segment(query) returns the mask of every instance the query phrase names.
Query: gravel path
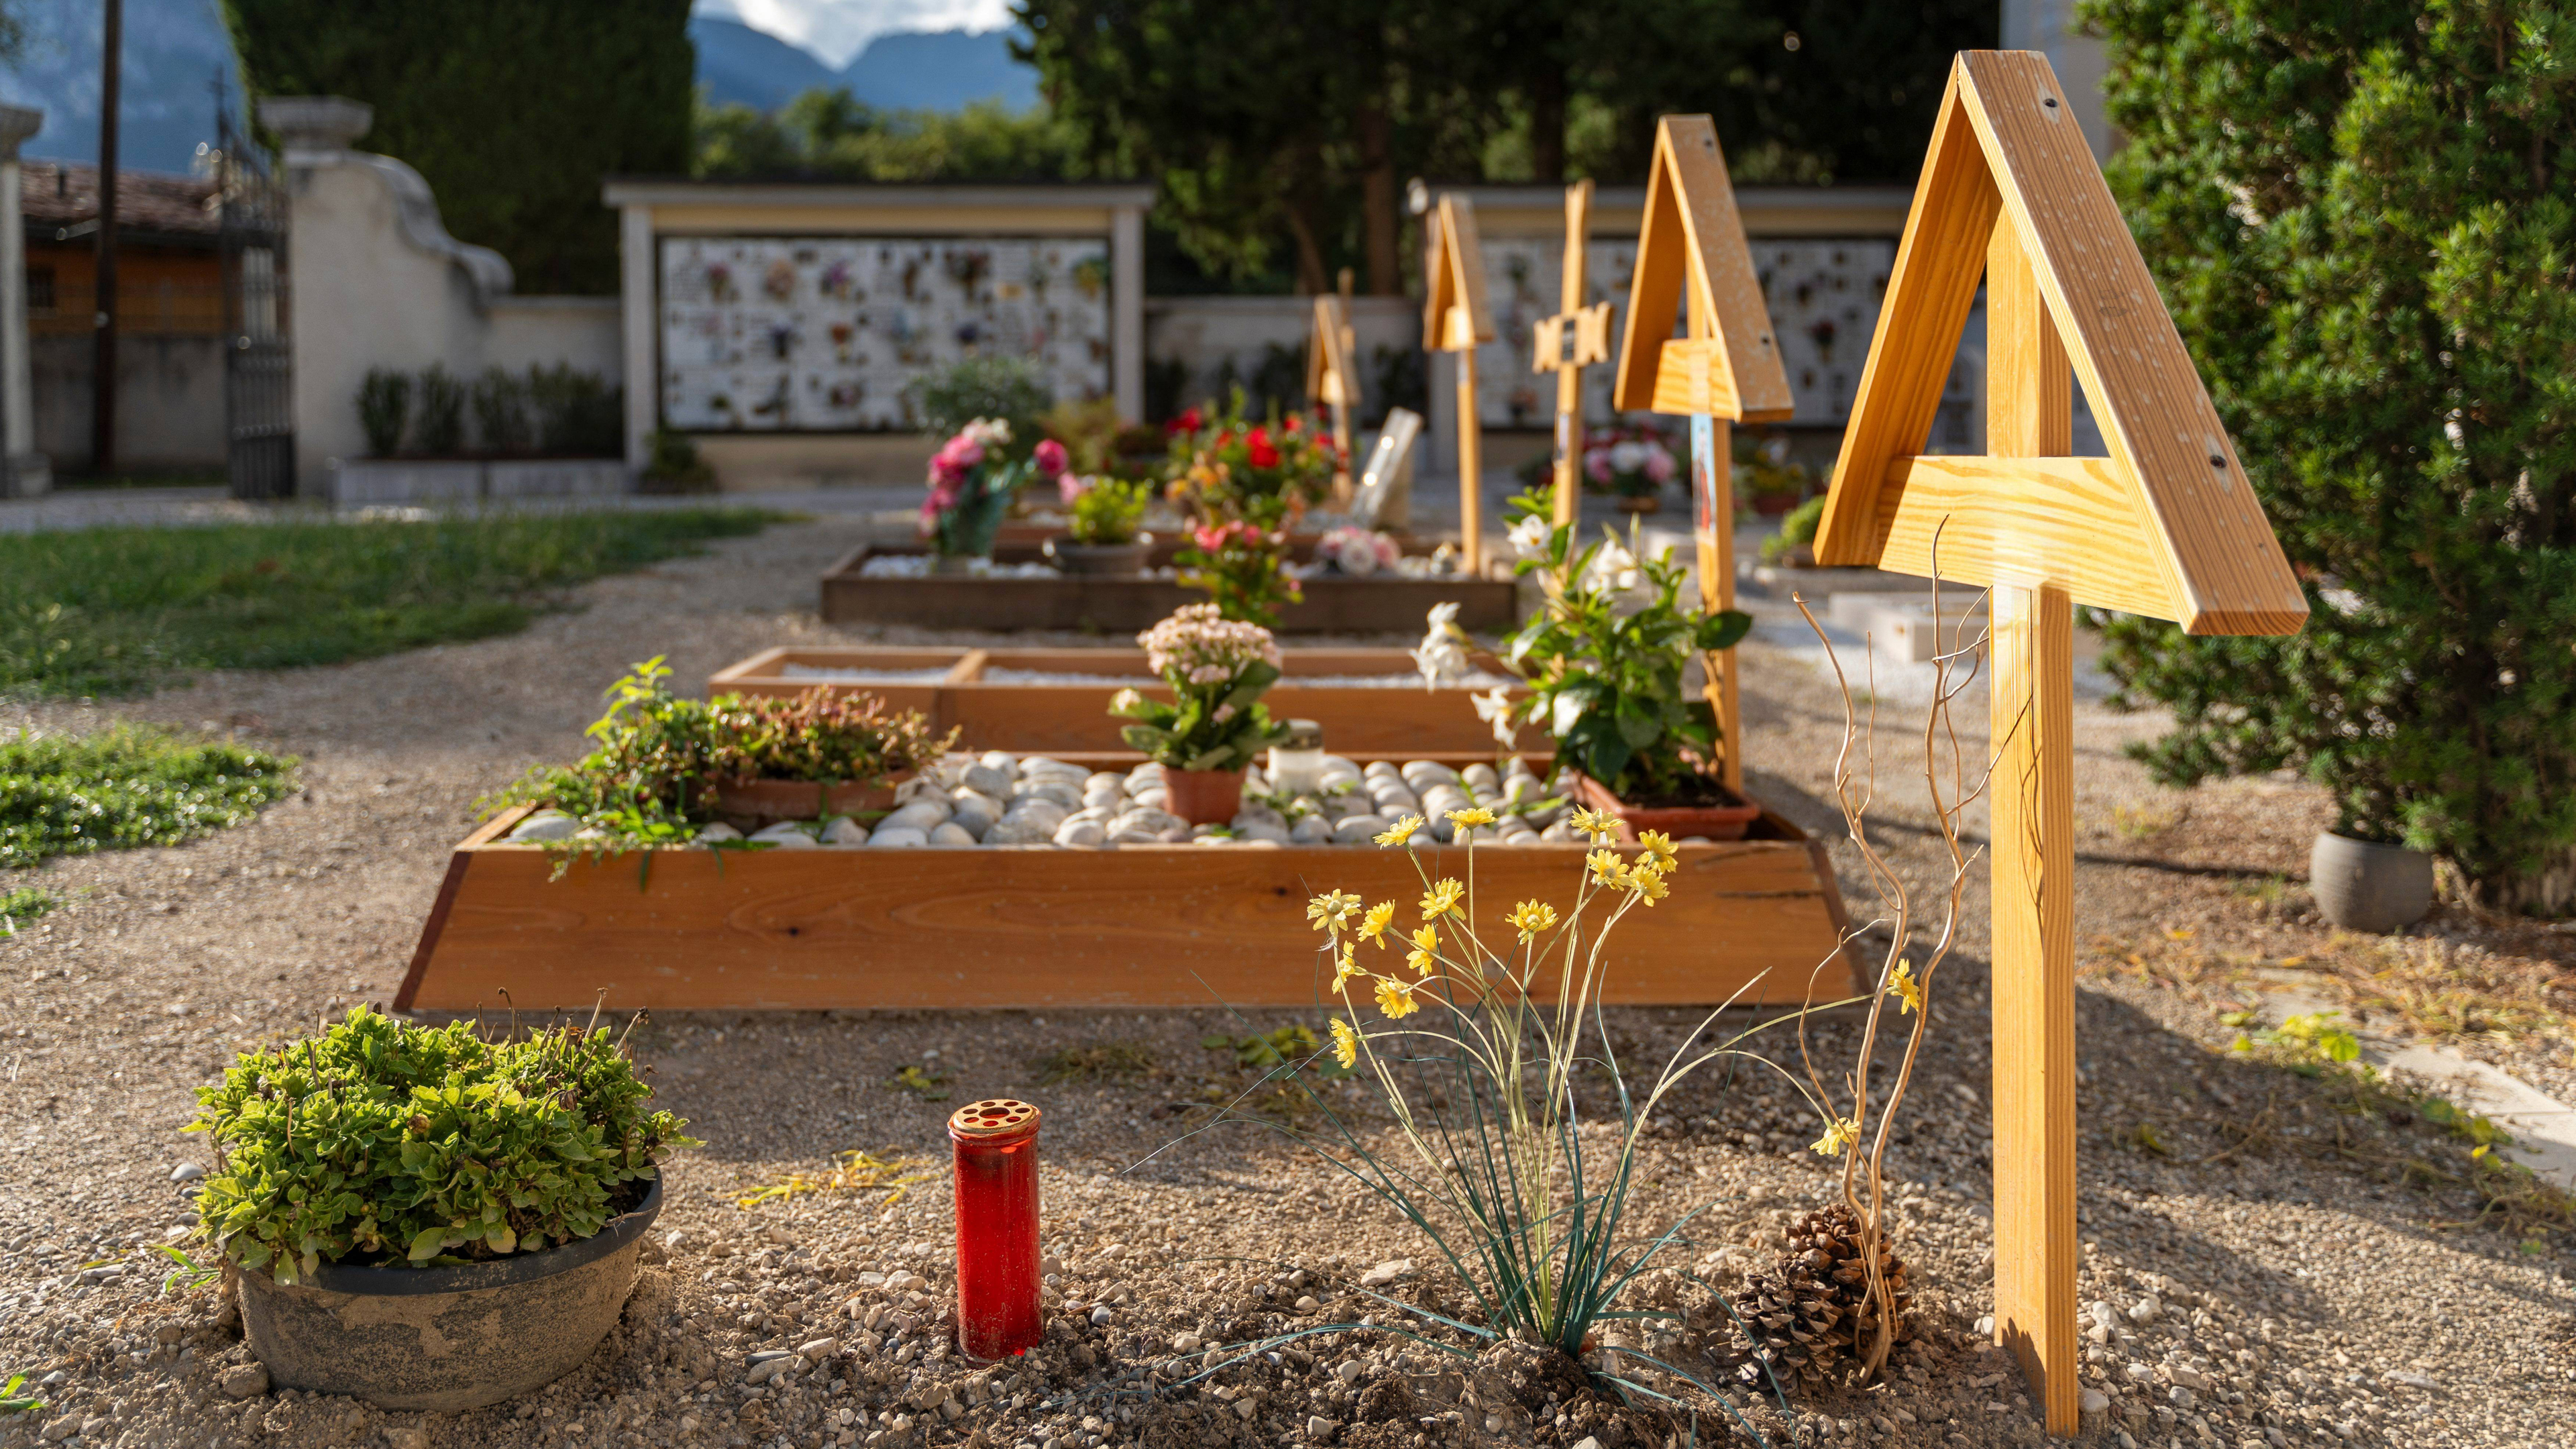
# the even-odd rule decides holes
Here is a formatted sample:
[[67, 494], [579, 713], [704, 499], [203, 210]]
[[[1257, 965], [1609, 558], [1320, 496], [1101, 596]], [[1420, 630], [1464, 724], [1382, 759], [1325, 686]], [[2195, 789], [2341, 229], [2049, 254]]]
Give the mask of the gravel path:
[[[46, 1410], [0, 1428], [0, 1449], [45, 1439], [82, 1445], [811, 1445], [866, 1442], [1048, 1445], [1646, 1443], [1580, 1395], [1554, 1402], [1507, 1361], [1458, 1359], [1374, 1328], [1310, 1339], [1185, 1389], [1137, 1392], [1192, 1344], [1389, 1312], [1355, 1285], [1382, 1262], [1415, 1261], [1387, 1290], [1423, 1303], [1458, 1301], [1404, 1225], [1273, 1134], [1224, 1126], [1135, 1164], [1253, 1081], [1200, 1037], [1243, 1028], [1220, 1012], [720, 1015], [664, 1019], [636, 1033], [664, 1101], [711, 1144], [676, 1164], [652, 1263], [618, 1333], [578, 1374], [519, 1404], [447, 1417], [384, 1413], [332, 1399], [227, 1391], [244, 1353], [211, 1291], [162, 1296], [152, 1247], [181, 1230], [190, 1094], [236, 1046], [301, 1029], [349, 1002], [389, 997], [473, 800], [537, 760], [569, 758], [605, 684], [634, 660], [665, 653], [684, 683], [767, 645], [870, 639], [814, 622], [814, 580], [868, 525], [838, 516], [597, 583], [522, 635], [325, 670], [217, 677], [116, 707], [0, 707], [0, 726], [76, 727], [115, 714], [227, 730], [304, 756], [303, 790], [253, 823], [189, 847], [63, 861], [31, 876], [73, 902], [0, 950], [0, 1370], [49, 1379]], [[2152, 789], [2116, 749], [2156, 723], [2080, 707], [2081, 1110], [2089, 1382], [2107, 1397], [2088, 1444], [2533, 1445], [2564, 1442], [2576, 1414], [2576, 1296], [2568, 1240], [2444, 1224], [2474, 1215], [2457, 1189], [2408, 1187], [2394, 1167], [2283, 1146], [2334, 1120], [2316, 1083], [2227, 1057], [2219, 1016], [2283, 985], [2321, 991], [2320, 964], [2387, 947], [2335, 939], [2312, 922], [2298, 878], [2324, 804], [2304, 785], [2247, 780], [2179, 795]], [[1934, 984], [1936, 1030], [1890, 1167], [1924, 1330], [1885, 1385], [1746, 1410], [1774, 1444], [1998, 1445], [2040, 1442], [2018, 1374], [1974, 1337], [1989, 1276], [1981, 874], [1961, 954]], [[1012, 1092], [1044, 1104], [1048, 1241], [1060, 1309], [1046, 1349], [1013, 1369], [968, 1373], [940, 1347], [949, 1209], [940, 1123], [955, 1102]], [[1685, 1092], [1648, 1140], [1642, 1220], [1717, 1201], [1675, 1263], [1730, 1286], [1832, 1182], [1783, 1094], [1708, 1082]], [[1747, 737], [1756, 793], [1820, 829], [1840, 712], [1826, 683], [1758, 645], [1747, 649]], [[2565, 982], [2567, 939], [2445, 917], [2403, 946], [2520, 991]], [[744, 1210], [734, 1200], [859, 1147], [931, 1171], [901, 1195], [828, 1189]], [[1933, 879], [1920, 784], [1901, 768], [1901, 736], [1882, 760], [1884, 840], [1911, 880]], [[2568, 1043], [2529, 1032], [2460, 1042], [2568, 1098]], [[1105, 1080], [1042, 1085], [1041, 1057], [1131, 1042], [1152, 1066]], [[1640, 1050], [1687, 1030], [1676, 1012], [1624, 1011], [1611, 1029]], [[747, 1385], [748, 1353], [809, 1345], [813, 1367]], [[2414, 1127], [2387, 1138], [2415, 1161], [2455, 1170], [2457, 1149]], [[956, 1099], [929, 1103], [886, 1085], [908, 1063], [943, 1075]], [[2258, 1108], [2290, 1126], [2265, 1149], [2222, 1152]], [[1646, 1289], [1689, 1310], [1705, 1291], [1669, 1276]], [[1849, 1052], [1847, 1022], [1817, 1031], [1822, 1059]], [[1385, 1124], [1347, 1095], [1364, 1132]]]

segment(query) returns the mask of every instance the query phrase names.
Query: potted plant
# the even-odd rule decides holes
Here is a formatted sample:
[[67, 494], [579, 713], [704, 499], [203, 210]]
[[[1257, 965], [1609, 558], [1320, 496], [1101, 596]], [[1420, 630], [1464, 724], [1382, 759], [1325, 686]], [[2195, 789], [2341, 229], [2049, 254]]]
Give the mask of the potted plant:
[[1659, 511], [1661, 491], [1679, 469], [1676, 460], [1660, 433], [1649, 427], [1625, 426], [1588, 431], [1582, 461], [1585, 477], [1593, 488], [1614, 494], [1618, 508], [1636, 515]]
[[1113, 696], [1110, 713], [1134, 721], [1120, 731], [1126, 742], [1162, 766], [1169, 812], [1193, 824], [1225, 824], [1238, 814], [1245, 769], [1265, 750], [1288, 739], [1287, 725], [1272, 720], [1260, 697], [1280, 677], [1279, 652], [1268, 628], [1222, 617], [1215, 605], [1188, 605], [1138, 636], [1150, 666], [1174, 692], [1172, 703], [1150, 699], [1131, 689]]
[[198, 1089], [200, 1112], [188, 1130], [209, 1133], [218, 1163], [196, 1195], [202, 1233], [238, 1283], [244, 1334], [275, 1385], [360, 1397], [387, 1409], [449, 1411], [490, 1404], [527, 1392], [577, 1367], [616, 1324], [634, 1280], [639, 1242], [662, 1206], [661, 1154], [700, 1143], [682, 1134], [685, 1122], [645, 1105], [651, 1094], [609, 1031], [563, 1025], [500, 1041], [485, 1041], [471, 1025], [405, 1026], [360, 1006], [318, 1036], [241, 1055], [218, 1085]]
[[1779, 532], [1764, 539], [1759, 548], [1763, 563], [1796, 568], [1814, 568], [1813, 542], [1827, 501], [1822, 494], [1809, 498], [1783, 516]]
[[1199, 526], [1190, 532], [1192, 547], [1175, 554], [1183, 586], [1207, 590], [1213, 599], [1212, 608], [1224, 618], [1254, 624], [1266, 630], [1277, 627], [1283, 607], [1303, 601], [1302, 586], [1288, 571], [1289, 536], [1285, 531], [1238, 519]]
[[1777, 433], [1764, 439], [1740, 433], [1734, 447], [1733, 474], [1739, 494], [1759, 516], [1775, 517], [1787, 514], [1804, 501], [1813, 483], [1807, 468], [1788, 461], [1788, 440]]
[[[1555, 768], [1589, 806], [1620, 818], [1629, 834], [1652, 829], [1674, 837], [1739, 838], [1760, 812], [1706, 772], [1718, 740], [1714, 712], [1704, 698], [1686, 697], [1683, 680], [1690, 659], [1733, 645], [1749, 631], [1752, 620], [1740, 610], [1709, 614], [1683, 610], [1678, 602], [1686, 571], [1668, 558], [1647, 556], [1633, 522], [1627, 549], [1642, 600], [1631, 602], [1618, 580], [1630, 567], [1600, 568], [1604, 549], [1618, 547], [1611, 534], [1576, 554], [1573, 525], [1549, 528], [1534, 553], [1515, 564], [1519, 573], [1541, 572], [1551, 583], [1545, 603], [1503, 644], [1501, 662], [1528, 681], [1529, 693], [1515, 708], [1555, 736]], [[1546, 520], [1549, 500], [1524, 492], [1508, 506], [1516, 527], [1534, 533], [1527, 520]]]
[[989, 560], [999, 528], [1022, 484], [1052, 479], [1065, 469], [1065, 452], [1053, 439], [1041, 440], [1026, 460], [1010, 459], [1011, 425], [1002, 419], [972, 419], [945, 443], [929, 464], [928, 492], [921, 507], [921, 533], [932, 545], [937, 573], [969, 572], [975, 559]]
[[1061, 498], [1067, 512], [1067, 537], [1050, 541], [1049, 550], [1058, 567], [1066, 573], [1092, 575], [1135, 575], [1143, 570], [1152, 546], [1151, 538], [1138, 532], [1152, 495], [1151, 485], [1104, 476], [1078, 477], [1067, 473], [1061, 480]]
[[1171, 425], [1171, 456], [1167, 471], [1170, 497], [1210, 524], [1240, 520], [1268, 530], [1283, 529], [1326, 496], [1345, 461], [1323, 424], [1296, 413], [1251, 424], [1243, 417], [1243, 392], [1236, 388], [1223, 411], [1190, 409]]
[[1364, 577], [1396, 569], [1402, 556], [1401, 547], [1386, 533], [1353, 526], [1330, 529], [1322, 535], [1315, 548], [1315, 558], [1337, 573], [1354, 577]]

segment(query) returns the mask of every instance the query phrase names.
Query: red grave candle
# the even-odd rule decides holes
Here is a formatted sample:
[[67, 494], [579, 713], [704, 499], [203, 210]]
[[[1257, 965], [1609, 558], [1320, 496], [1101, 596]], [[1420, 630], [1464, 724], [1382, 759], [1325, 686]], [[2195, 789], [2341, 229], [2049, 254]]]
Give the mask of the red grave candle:
[[1010, 1099], [990, 1099], [969, 1104], [953, 1114], [948, 1127], [953, 1142], [957, 1235], [958, 1343], [969, 1359], [989, 1362], [1014, 1356], [1038, 1345], [1044, 1336], [1040, 1312], [1039, 1192], [1036, 1165], [1040, 1111], [1033, 1105]]

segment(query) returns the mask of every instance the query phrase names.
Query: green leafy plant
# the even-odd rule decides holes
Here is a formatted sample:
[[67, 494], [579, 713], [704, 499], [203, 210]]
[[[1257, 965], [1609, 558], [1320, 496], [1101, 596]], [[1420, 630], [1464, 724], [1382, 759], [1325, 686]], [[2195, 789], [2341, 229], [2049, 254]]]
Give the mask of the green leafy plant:
[[32, 1413], [45, 1408], [45, 1401], [32, 1395], [20, 1392], [28, 1381], [24, 1373], [12, 1373], [0, 1387], [0, 1416], [11, 1416]]
[[1686, 697], [1682, 681], [1689, 659], [1734, 645], [1752, 628], [1750, 615], [1732, 610], [1711, 614], [1683, 610], [1678, 602], [1686, 570], [1671, 559], [1649, 556], [1633, 523], [1625, 552], [1641, 584], [1642, 600], [1630, 604], [1602, 564], [1605, 549], [1619, 547], [1613, 534], [1576, 554], [1574, 525], [1547, 527], [1549, 500], [1523, 492], [1509, 506], [1517, 530], [1538, 545], [1516, 564], [1518, 574], [1542, 573], [1549, 583], [1548, 598], [1504, 643], [1502, 661], [1528, 681], [1529, 693], [1517, 707], [1523, 718], [1555, 736], [1557, 769], [1578, 769], [1629, 802], [1702, 798], [1712, 790], [1701, 770], [1716, 748], [1718, 725], [1706, 700]]
[[549, 367], [530, 367], [526, 386], [537, 446], [541, 452], [561, 456], [614, 457], [623, 455], [623, 388], [609, 384], [601, 375], [559, 363]]
[[1035, 1064], [1044, 1086], [1056, 1086], [1079, 1081], [1129, 1080], [1151, 1071], [1157, 1065], [1150, 1049], [1132, 1041], [1118, 1040], [1077, 1047], [1062, 1047], [1043, 1054]]
[[434, 364], [419, 375], [416, 385], [416, 418], [414, 437], [417, 452], [435, 457], [453, 456], [464, 451], [466, 387], [440, 364]]
[[155, 1249], [176, 1265], [164, 1277], [162, 1287], [163, 1295], [202, 1287], [219, 1280], [224, 1270], [220, 1262], [200, 1262], [177, 1246], [169, 1244], [154, 1244]]
[[1196, 771], [1243, 770], [1264, 750], [1287, 739], [1287, 726], [1272, 720], [1260, 697], [1281, 676], [1278, 651], [1267, 628], [1220, 618], [1214, 605], [1190, 605], [1138, 636], [1151, 665], [1175, 694], [1170, 704], [1125, 688], [1112, 697], [1110, 714], [1136, 721], [1121, 728], [1122, 739], [1167, 768]]
[[998, 420], [1009, 425], [1009, 437], [1001, 444], [1010, 460], [1025, 459], [1045, 433], [1040, 420], [1054, 404], [1052, 393], [1032, 360], [999, 355], [980, 355], [965, 358], [920, 376], [907, 385], [903, 398], [924, 432], [940, 437], [952, 437], [976, 419]]
[[401, 448], [411, 405], [412, 381], [408, 374], [385, 368], [371, 368], [363, 379], [355, 399], [362, 429], [372, 457], [392, 457]]
[[485, 1041], [465, 1022], [437, 1028], [399, 1024], [360, 1006], [320, 1035], [242, 1055], [219, 1084], [198, 1089], [199, 1114], [186, 1130], [209, 1133], [221, 1163], [196, 1195], [203, 1233], [229, 1262], [289, 1284], [308, 1278], [324, 1263], [351, 1261], [423, 1264], [489, 1259], [582, 1240], [640, 1201], [665, 1151], [703, 1145], [682, 1133], [685, 1122], [644, 1105], [651, 1094], [608, 1029], [562, 1024], [503, 1041]]
[[[0, 868], [29, 868], [55, 856], [146, 846], [180, 844], [248, 819], [292, 789], [297, 760], [230, 743], [194, 741], [157, 727], [124, 724], [86, 735], [25, 733], [0, 741]], [[13, 903], [29, 893], [21, 891], [9, 894]]]
[[1823, 514], [1826, 498], [1821, 494], [1805, 500], [1782, 517], [1780, 531], [1765, 538], [1760, 545], [1760, 556], [1765, 563], [1777, 563], [1787, 558], [1799, 547], [1812, 544]]
[[657, 494], [703, 493], [715, 491], [718, 482], [714, 469], [703, 460], [693, 440], [686, 435], [666, 428], [657, 428], [648, 437], [648, 459], [638, 475], [642, 491]]
[[1193, 546], [1175, 554], [1183, 586], [1207, 590], [1217, 611], [1224, 617], [1276, 629], [1283, 608], [1302, 601], [1302, 584], [1287, 572], [1288, 534], [1237, 519], [1193, 528], [1190, 536]]
[[50, 892], [34, 887], [23, 887], [0, 893], [0, 937], [14, 935], [22, 925], [32, 923], [60, 905], [60, 899]]
[[925, 1101], [946, 1100], [952, 1095], [946, 1086], [947, 1077], [944, 1073], [918, 1064], [906, 1064], [889, 1078], [889, 1085]]
[[507, 456], [529, 452], [534, 444], [527, 385], [520, 377], [498, 366], [491, 366], [476, 379], [471, 392], [471, 403], [480, 447], [485, 453]]
[[2184, 785], [2211, 776], [2299, 768], [2333, 792], [2341, 833], [2434, 851], [2456, 865], [2467, 895], [2485, 908], [2557, 915], [2576, 902], [2576, 566], [2576, 437], [2566, 425], [2576, 374], [2576, 314], [2566, 273], [2576, 211], [2568, 122], [2576, 96], [2565, 5], [2534, 0], [2319, 9], [2230, 0], [2099, 0], [2091, 14], [2109, 41], [2108, 117], [2128, 139], [2108, 167], [2113, 187], [2311, 606], [2303, 629], [2283, 638], [2189, 638], [2172, 625], [2128, 617], [2109, 624], [2103, 662], [2128, 699], [2170, 706], [2177, 728], [2141, 752], [2160, 779]]
[[1238, 1069], [1265, 1070], [1287, 1066], [1308, 1066], [1324, 1079], [1333, 1080], [1350, 1074], [1351, 1069], [1338, 1059], [1324, 1054], [1324, 1044], [1313, 1029], [1300, 1022], [1293, 1022], [1266, 1033], [1254, 1032], [1237, 1035], [1218, 1033], [1202, 1037], [1201, 1045], [1205, 1050], [1230, 1052]]
[[1154, 493], [1150, 484], [1100, 476], [1080, 480], [1068, 473], [1064, 483], [1063, 495], [1067, 517], [1067, 532], [1076, 543], [1094, 546], [1133, 543]]

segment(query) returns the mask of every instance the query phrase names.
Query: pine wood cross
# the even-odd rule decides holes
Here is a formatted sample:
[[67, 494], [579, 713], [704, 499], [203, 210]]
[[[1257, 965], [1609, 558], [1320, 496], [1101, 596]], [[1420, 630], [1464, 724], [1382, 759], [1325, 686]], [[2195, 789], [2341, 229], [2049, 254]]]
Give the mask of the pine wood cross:
[[[1690, 416], [1694, 519], [1703, 609], [1713, 612], [1732, 608], [1735, 602], [1731, 422], [1784, 421], [1792, 417], [1792, 398], [1712, 120], [1707, 115], [1674, 115], [1660, 119], [1616, 378], [1615, 407]], [[1738, 669], [1733, 647], [1707, 659], [1708, 696], [1717, 717], [1722, 781], [1731, 789], [1742, 790]], [[1678, 310], [1685, 335], [1672, 337]]]
[[[1359, 384], [1352, 363], [1356, 336], [1347, 316], [1352, 276], [1347, 268], [1341, 273], [1341, 291], [1315, 296], [1306, 383], [1310, 405], [1329, 411], [1334, 442], [1343, 461], [1336, 480], [1336, 494], [1347, 494], [1350, 484], [1349, 462], [1352, 455], [1351, 408], [1359, 399]], [[1336, 497], [1336, 508], [1349, 507], [1348, 497]]]
[[1425, 348], [1455, 353], [1462, 556], [1469, 575], [1483, 575], [1481, 461], [1481, 426], [1476, 394], [1475, 349], [1496, 336], [1486, 289], [1481, 249], [1472, 202], [1462, 195], [1443, 193], [1431, 218], [1426, 275]]
[[1553, 522], [1560, 527], [1576, 520], [1582, 436], [1581, 368], [1609, 360], [1610, 303], [1582, 305], [1587, 285], [1587, 245], [1593, 182], [1586, 178], [1566, 188], [1566, 236], [1560, 288], [1561, 312], [1536, 322], [1532, 358], [1534, 373], [1556, 372], [1558, 383], [1553, 480]]
[[[2072, 860], [2072, 612], [2077, 603], [2174, 620], [2192, 634], [2292, 634], [2305, 622], [2307, 604], [2044, 55], [2025, 52], [1965, 52], [1954, 62], [1815, 541], [1819, 564], [1874, 566], [1989, 588], [1993, 757], [1991, 785], [1996, 1336], [2019, 1356], [2054, 1436], [2078, 1432], [2077, 1237]], [[1942, 387], [1982, 276], [1987, 288], [1988, 457], [1923, 457]], [[2101, 458], [2071, 454], [2071, 379], [2080, 384], [2110, 451]]]

